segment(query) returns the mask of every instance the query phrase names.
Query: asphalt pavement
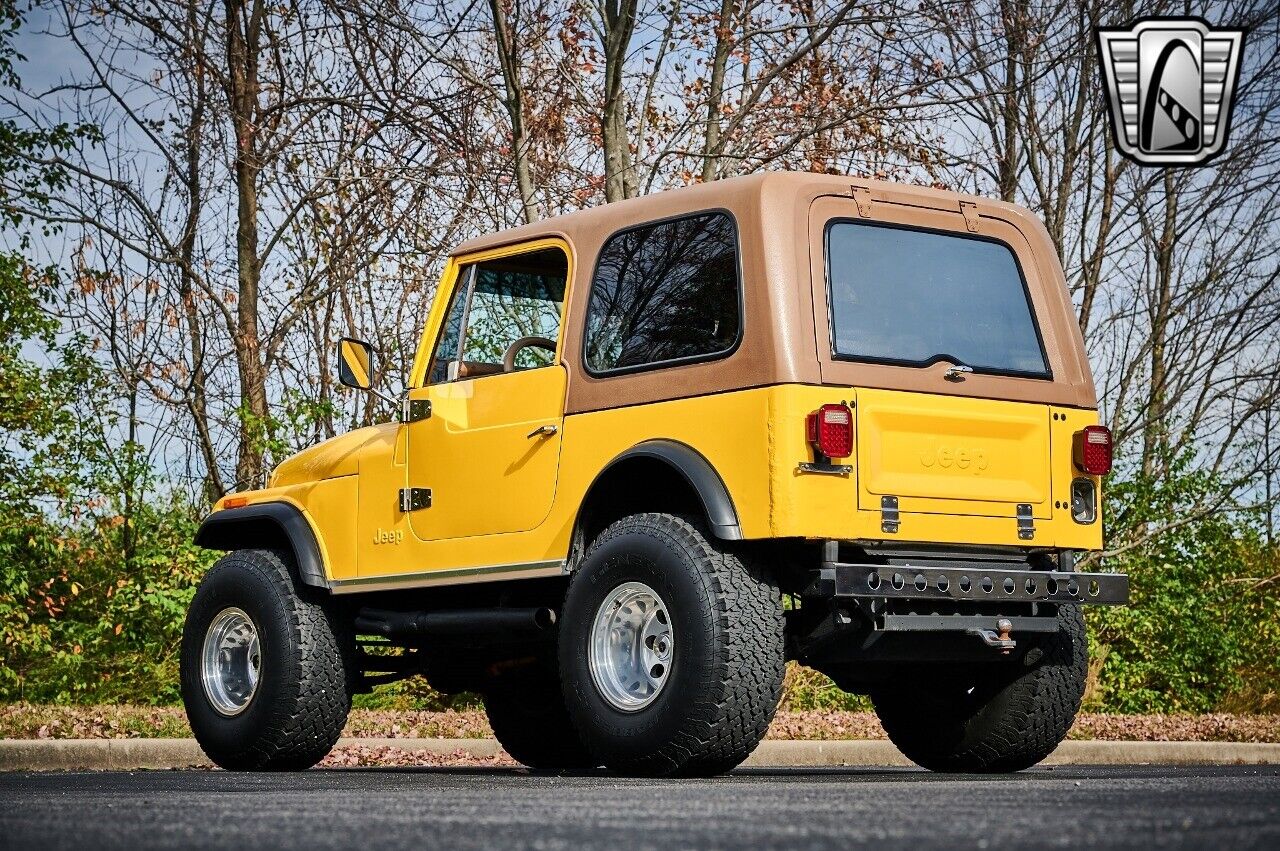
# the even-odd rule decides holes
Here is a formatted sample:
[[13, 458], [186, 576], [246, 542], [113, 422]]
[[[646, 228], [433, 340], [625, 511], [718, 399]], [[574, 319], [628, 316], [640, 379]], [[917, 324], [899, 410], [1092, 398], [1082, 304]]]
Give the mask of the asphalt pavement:
[[1061, 766], [1002, 776], [940, 776], [913, 769], [744, 769], [715, 780], [633, 780], [595, 774], [556, 776], [511, 769], [340, 769], [288, 774], [235, 774], [218, 771], [0, 773], [0, 848], [61, 848], [359, 848], [371, 851], [478, 848], [601, 849], [911, 847], [1016, 849], [1048, 846], [1280, 848], [1280, 767], [1093, 767]]

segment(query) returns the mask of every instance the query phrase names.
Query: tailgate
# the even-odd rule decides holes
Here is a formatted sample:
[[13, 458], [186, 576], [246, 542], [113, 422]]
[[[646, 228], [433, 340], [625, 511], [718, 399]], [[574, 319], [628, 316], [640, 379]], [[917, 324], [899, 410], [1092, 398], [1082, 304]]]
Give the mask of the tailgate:
[[862, 388], [856, 394], [859, 507], [879, 510], [882, 496], [897, 496], [900, 510], [907, 512], [1006, 517], [1014, 516], [1017, 504], [1030, 504], [1034, 518], [1051, 516], [1050, 408], [1046, 405]]

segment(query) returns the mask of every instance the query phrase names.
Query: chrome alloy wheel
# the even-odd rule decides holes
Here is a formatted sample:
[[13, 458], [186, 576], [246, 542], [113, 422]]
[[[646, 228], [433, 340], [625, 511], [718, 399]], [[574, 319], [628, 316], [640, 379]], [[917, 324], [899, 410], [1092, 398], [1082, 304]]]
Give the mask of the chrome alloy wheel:
[[201, 674], [205, 694], [212, 706], [222, 715], [231, 716], [237, 715], [247, 707], [256, 692], [261, 670], [261, 650], [257, 631], [253, 622], [242, 609], [231, 607], [222, 610], [213, 619], [205, 636], [202, 653]]
[[622, 711], [633, 712], [649, 706], [661, 691], [669, 676], [674, 654], [674, 635], [666, 605], [653, 589], [641, 582], [625, 582], [608, 594], [597, 612], [592, 625], [588, 650], [588, 663], [596, 688], [609, 704]]

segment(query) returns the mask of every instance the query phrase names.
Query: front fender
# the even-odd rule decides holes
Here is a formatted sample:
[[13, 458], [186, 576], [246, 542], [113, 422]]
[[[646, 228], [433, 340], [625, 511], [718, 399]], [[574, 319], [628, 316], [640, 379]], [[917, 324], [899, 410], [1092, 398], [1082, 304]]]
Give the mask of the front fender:
[[292, 505], [282, 502], [266, 502], [213, 512], [203, 521], [194, 538], [196, 545], [209, 549], [228, 551], [247, 549], [275, 549], [286, 548], [292, 551], [300, 580], [303, 584], [328, 589], [322, 555], [312, 527], [300, 510]]

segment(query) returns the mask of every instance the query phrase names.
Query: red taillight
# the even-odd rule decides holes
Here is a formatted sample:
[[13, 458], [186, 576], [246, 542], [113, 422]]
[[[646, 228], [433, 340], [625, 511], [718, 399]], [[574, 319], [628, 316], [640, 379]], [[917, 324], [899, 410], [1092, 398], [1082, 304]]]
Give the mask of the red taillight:
[[852, 455], [853, 441], [852, 414], [845, 404], [828, 404], [809, 414], [806, 423], [808, 440], [817, 452], [829, 458], [844, 458]]
[[1085, 473], [1099, 476], [1108, 474], [1112, 467], [1112, 437], [1108, 428], [1102, 426], [1092, 425], [1075, 434], [1073, 453], [1075, 465]]

